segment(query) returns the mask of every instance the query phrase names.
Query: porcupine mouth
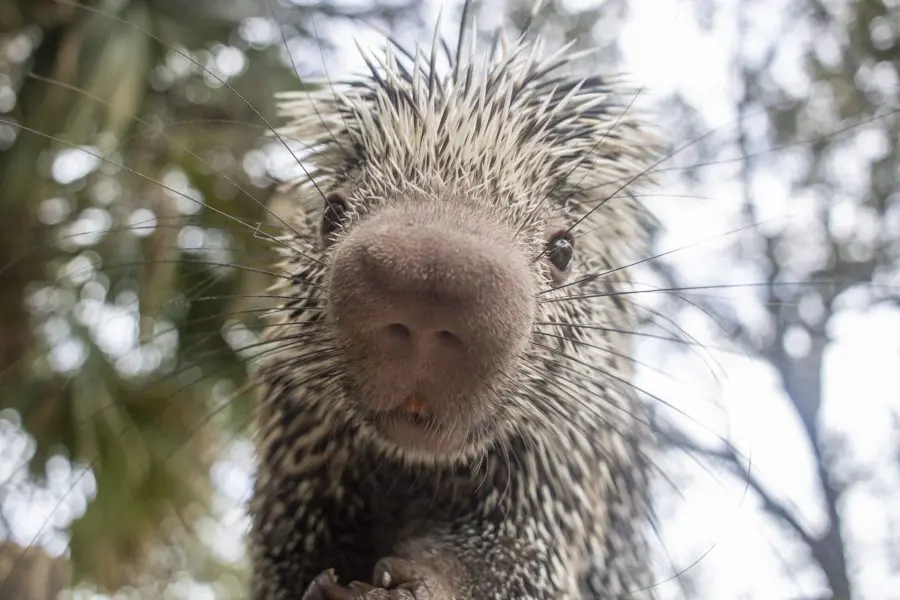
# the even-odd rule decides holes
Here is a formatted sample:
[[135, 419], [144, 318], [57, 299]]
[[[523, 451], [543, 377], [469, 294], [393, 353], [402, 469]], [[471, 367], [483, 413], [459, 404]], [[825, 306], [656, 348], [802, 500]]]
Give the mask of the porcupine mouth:
[[374, 411], [369, 413], [368, 419], [382, 437], [405, 449], [424, 451], [430, 454], [448, 454], [459, 450], [464, 443], [466, 436], [461, 430], [447, 425], [433, 415], [424, 410], [424, 401], [416, 394], [405, 401], [403, 406], [385, 411]]

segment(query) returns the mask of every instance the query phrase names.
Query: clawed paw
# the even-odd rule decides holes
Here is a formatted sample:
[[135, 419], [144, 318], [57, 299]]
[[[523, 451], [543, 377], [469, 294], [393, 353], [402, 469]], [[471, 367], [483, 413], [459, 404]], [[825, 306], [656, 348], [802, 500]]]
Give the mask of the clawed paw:
[[375, 567], [371, 584], [356, 581], [344, 586], [339, 584], [333, 569], [328, 569], [316, 577], [304, 594], [303, 600], [443, 600], [444, 596], [439, 594], [438, 582], [431, 572], [417, 565], [413, 561], [396, 558], [387, 558], [379, 561]]

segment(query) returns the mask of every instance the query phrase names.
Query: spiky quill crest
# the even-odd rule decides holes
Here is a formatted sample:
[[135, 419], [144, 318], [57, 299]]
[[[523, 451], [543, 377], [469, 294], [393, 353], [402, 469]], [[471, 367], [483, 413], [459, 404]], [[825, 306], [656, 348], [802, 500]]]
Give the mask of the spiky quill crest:
[[[649, 184], [643, 174], [658, 147], [629, 106], [636, 94], [618, 78], [568, 76], [563, 71], [577, 56], [568, 45], [548, 58], [541, 58], [542, 45], [521, 38], [509, 46], [500, 37], [487, 58], [479, 62], [474, 42], [466, 55], [442, 42], [436, 30], [431, 53], [407, 53], [393, 42], [381, 58], [364, 55], [370, 72], [347, 81], [279, 95], [279, 111], [287, 122], [278, 135], [304, 143], [309, 173], [287, 187], [298, 208], [294, 231], [285, 237], [283, 270], [291, 276], [276, 283], [275, 294], [293, 298], [275, 317], [280, 327], [267, 328], [267, 336], [283, 345], [264, 368], [265, 390], [258, 407], [260, 465], [252, 507], [255, 599], [293, 598], [287, 588], [312, 577], [307, 557], [323, 543], [323, 524], [337, 499], [356, 515], [368, 501], [353, 497], [352, 484], [385, 458], [415, 467], [411, 485], [438, 504], [451, 466], [386, 445], [362, 426], [357, 431], [344, 394], [345, 373], [324, 315], [329, 250], [315, 247], [325, 196], [339, 189], [348, 200], [347, 230], [368, 212], [410, 193], [436, 203], [465, 196], [519, 232], [517, 239], [526, 255], [538, 258], [544, 253], [546, 226], [554, 220], [573, 228], [578, 256], [567, 286], [553, 290], [544, 260], [532, 262], [543, 285], [538, 298], [538, 322], [554, 325], [535, 335], [499, 408], [489, 444], [455, 458], [472, 465], [469, 476], [478, 479], [480, 505], [466, 533], [479, 560], [478, 542], [497, 544], [504, 534], [540, 542], [541, 564], [518, 564], [501, 584], [476, 589], [475, 598], [575, 598], [575, 588], [592, 598], [640, 598], [649, 576], [642, 526], [645, 515], [646, 469], [651, 438], [641, 407], [627, 383], [631, 373], [628, 337], [609, 332], [632, 329], [633, 317], [625, 297], [591, 295], [620, 289], [627, 272], [616, 273], [614, 286], [600, 275], [629, 263], [644, 247], [645, 236], [633, 191]], [[324, 480], [331, 481], [327, 501], [322, 499]], [[499, 510], [509, 521], [491, 521]]]
[[577, 78], [563, 72], [566, 66], [589, 52], [571, 52], [574, 41], [547, 58], [541, 58], [544, 45], [541, 38], [530, 44], [523, 35], [511, 45], [500, 34], [489, 55], [479, 63], [474, 36], [467, 56], [462, 56], [462, 35], [455, 56], [446, 42], [437, 38], [437, 26], [430, 54], [408, 52], [392, 39], [383, 55], [372, 55], [359, 49], [370, 71], [349, 81], [331, 82], [313, 91], [293, 91], [277, 94], [279, 114], [288, 121], [278, 134], [308, 145], [306, 160], [315, 167], [291, 186], [306, 212], [321, 210], [322, 191], [352, 185], [364, 169], [368, 196], [357, 195], [363, 205], [397, 193], [398, 184], [429, 190], [452, 188], [456, 183], [489, 195], [509, 209], [508, 219], [519, 222], [533, 215], [537, 204], [555, 199], [575, 222], [602, 203], [610, 204], [602, 221], [617, 228], [602, 237], [616, 240], [591, 246], [588, 251], [611, 265], [634, 251], [645, 237], [634, 214], [635, 205], [629, 200], [629, 190], [650, 184], [650, 174], [641, 174], [658, 149], [657, 142], [630, 106], [637, 94], [621, 76]]
[[[646, 234], [634, 190], [652, 185], [648, 164], [657, 151], [657, 141], [631, 106], [637, 94], [621, 76], [579, 78], [565, 73], [565, 67], [590, 52], [571, 52], [574, 41], [544, 59], [542, 39], [529, 44], [524, 35], [510, 45], [499, 33], [489, 55], [480, 61], [473, 35], [468, 55], [463, 52], [464, 23], [455, 53], [438, 35], [438, 24], [430, 53], [407, 51], [391, 38], [383, 55], [371, 55], [359, 47], [369, 71], [350, 80], [326, 84], [313, 91], [291, 91], [278, 94], [280, 116], [288, 122], [277, 134], [304, 144], [305, 175], [285, 187], [297, 206], [295, 232], [314, 240], [320, 227], [325, 196], [338, 189], [349, 202], [346, 230], [367, 212], [413, 191], [440, 203], [450, 196], [476, 198], [519, 231], [519, 242], [528, 256], [539, 257], [545, 251], [545, 227], [549, 221], [573, 227], [579, 259], [565, 290], [571, 295], [610, 290], [597, 275], [629, 263], [643, 249]], [[287, 271], [309, 281], [320, 281], [330, 258], [326, 251], [316, 264], [298, 259], [296, 239], [289, 236], [283, 250]], [[572, 320], [574, 303], [564, 307], [545, 302], [543, 310], [545, 319], [563, 324]], [[299, 291], [286, 279], [274, 285], [279, 294]], [[534, 262], [540, 279], [548, 280], [544, 262]], [[620, 291], [628, 275], [622, 271], [615, 276]], [[545, 300], [561, 295], [550, 288], [541, 292]], [[629, 304], [626, 296], [613, 301], [622, 308]], [[310, 250], [304, 246], [299, 256], [309, 256]]]

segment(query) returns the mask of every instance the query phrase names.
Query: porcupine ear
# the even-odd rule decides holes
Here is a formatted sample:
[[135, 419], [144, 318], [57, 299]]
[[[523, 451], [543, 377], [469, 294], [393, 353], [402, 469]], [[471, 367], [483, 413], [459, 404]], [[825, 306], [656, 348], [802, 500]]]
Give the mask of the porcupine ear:
[[343, 224], [343, 220], [348, 208], [349, 204], [347, 196], [344, 190], [340, 189], [336, 189], [326, 194], [325, 202], [320, 229], [322, 244], [326, 247], [330, 245], [334, 241], [335, 233], [341, 229]]

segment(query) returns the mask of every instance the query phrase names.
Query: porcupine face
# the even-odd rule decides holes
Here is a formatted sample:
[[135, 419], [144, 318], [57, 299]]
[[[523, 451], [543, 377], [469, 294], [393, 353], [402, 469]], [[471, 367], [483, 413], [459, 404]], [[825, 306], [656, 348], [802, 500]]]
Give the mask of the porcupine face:
[[565, 323], [588, 316], [592, 310], [581, 302], [543, 303], [554, 286], [612, 261], [624, 248], [617, 240], [635, 226], [633, 212], [622, 202], [611, 218], [620, 220], [615, 227], [597, 230], [614, 237], [582, 236], [576, 226], [609, 179], [619, 181], [639, 168], [642, 147], [630, 152], [617, 147], [613, 124], [621, 131], [631, 126], [606, 81], [570, 79], [558, 73], [566, 57], [537, 63], [525, 46], [517, 46], [481, 63], [471, 62], [442, 70], [429, 55], [401, 66], [391, 53], [372, 63], [372, 74], [316, 92], [283, 94], [281, 110], [290, 122], [280, 133], [313, 145], [315, 170], [295, 187], [303, 208], [299, 234], [320, 239], [320, 255], [289, 256], [288, 264], [298, 283], [291, 295], [313, 299], [308, 305], [325, 308], [311, 316], [297, 309], [290, 319], [321, 319], [320, 333], [306, 352], [339, 351], [344, 360], [329, 404], [350, 414], [363, 434], [409, 456], [456, 457], [468, 454], [547, 412], [534, 388], [549, 371], [535, 366], [541, 360], [558, 365], [562, 359], [535, 348], [533, 326], [537, 320]]
[[432, 195], [407, 192], [405, 197], [396, 197], [359, 220], [335, 245], [328, 276], [329, 314], [354, 383], [351, 393], [362, 418], [385, 438], [406, 448], [444, 454], [458, 452], [495, 413], [499, 379], [512, 370], [528, 339], [535, 313], [537, 280], [529, 264], [525, 245], [515, 243], [515, 231], [482, 202], [463, 191], [433, 190]]

